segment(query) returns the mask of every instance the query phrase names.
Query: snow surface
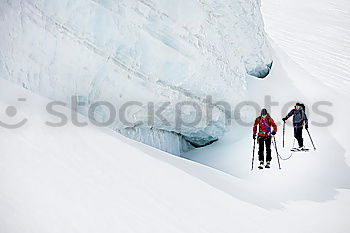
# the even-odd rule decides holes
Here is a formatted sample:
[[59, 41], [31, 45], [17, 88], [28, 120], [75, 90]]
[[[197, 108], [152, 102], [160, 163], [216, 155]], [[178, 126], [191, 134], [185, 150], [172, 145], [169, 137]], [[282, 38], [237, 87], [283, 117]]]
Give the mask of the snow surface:
[[[272, 116], [279, 122], [281, 117], [281, 105], [289, 101], [303, 101], [310, 107], [315, 101], [330, 100], [334, 106], [321, 108], [333, 112], [334, 122], [331, 126], [322, 128], [309, 125], [317, 148], [315, 152], [296, 154], [288, 161], [281, 161], [282, 170], [278, 170], [276, 157], [273, 152], [272, 170], [250, 171], [252, 146], [251, 127], [237, 127], [218, 142], [203, 149], [197, 149], [184, 156], [216, 169], [154, 149], [109, 131], [92, 127], [76, 128], [70, 124], [63, 128], [53, 129], [43, 125], [46, 120], [56, 121], [46, 114], [44, 106], [49, 100], [36, 96], [0, 79], [0, 120], [15, 123], [26, 117], [30, 120], [26, 126], [17, 130], [0, 129], [0, 232], [10, 233], [45, 232], [214, 232], [297, 232], [345, 233], [350, 227], [348, 217], [350, 213], [350, 170], [349, 165], [348, 125], [349, 111], [346, 107], [349, 101], [346, 76], [334, 67], [332, 77], [317, 75], [311, 70], [327, 68], [315, 64], [319, 62], [332, 63], [330, 55], [320, 58], [319, 50], [331, 54], [333, 50], [324, 44], [335, 40], [337, 32], [349, 31], [347, 12], [349, 6], [347, 1], [279, 1], [265, 0], [262, 5], [267, 31], [271, 36], [274, 66], [270, 75], [265, 80], [249, 79], [247, 89], [251, 91], [250, 99], [258, 102], [263, 107], [263, 97], [269, 93], [274, 101], [280, 101], [280, 106], [272, 108]], [[289, 156], [288, 148], [293, 144], [292, 128], [286, 128], [286, 149], [281, 149], [281, 126], [276, 138], [283, 158]], [[7, 106], [16, 106], [19, 113], [10, 119], [4, 114]], [[349, 47], [345, 36], [333, 43], [343, 51]], [[314, 40], [306, 42], [305, 38], [317, 32], [321, 27], [325, 31]], [[323, 122], [324, 118], [310, 112], [310, 120]], [[334, 55], [333, 59], [345, 61], [344, 71], [348, 60], [344, 55]], [[26, 102], [16, 101], [20, 97], [28, 98]], [[312, 147], [304, 132], [307, 147]], [[326, 19], [321, 23], [317, 19], [323, 15]], [[300, 25], [307, 27], [304, 32], [287, 30], [303, 30]], [[302, 11], [304, 4], [308, 12]], [[335, 11], [339, 11], [338, 15], [331, 15]]]
[[[107, 0], [103, 1], [91, 0], [12, 0], [0, 2], [0, 30], [3, 34], [0, 45], [0, 75], [5, 78], [44, 96], [69, 103], [72, 95], [79, 95], [86, 105], [76, 110], [86, 115], [88, 106], [98, 101], [108, 101], [120, 109], [123, 103], [131, 100], [141, 102], [143, 107], [133, 106], [128, 109], [127, 116], [132, 125], [126, 125], [118, 118], [110, 127], [129, 137], [175, 154], [179, 154], [192, 148], [187, 141], [196, 146], [203, 146], [221, 137], [226, 130], [224, 122], [226, 114], [215, 105], [211, 126], [206, 125], [206, 116], [198, 125], [177, 127], [175, 119], [176, 109], [175, 104], [181, 101], [191, 101], [197, 103], [204, 111], [205, 107], [204, 101], [207, 95], [212, 96], [214, 102], [224, 100], [234, 105], [246, 94], [246, 79], [252, 75], [264, 78], [270, 70], [272, 59], [263, 26], [263, 22], [260, 10], [260, 1], [254, 0], [197, 1], [193, 0]], [[157, 107], [168, 101], [172, 103], [163, 111], [163, 115], [169, 122], [168, 126], [156, 117], [154, 123], [147, 124], [148, 115], [147, 102], [153, 102]], [[194, 110], [187, 110], [181, 117], [186, 122], [192, 122], [196, 117]], [[102, 108], [97, 110], [96, 119], [104, 122], [110, 112]]]
[[[4, 129], [0, 131], [0, 204], [0, 231], [5, 233], [90, 232], [161, 232], [260, 232], [329, 232], [342, 233], [350, 226], [348, 222], [350, 198], [348, 189], [332, 189], [332, 183], [326, 179], [312, 180], [320, 173], [311, 173], [310, 169], [293, 162], [283, 165], [283, 171], [272, 170], [259, 173], [255, 172], [249, 177], [235, 177], [188, 160], [183, 159], [134, 141], [107, 130], [90, 126], [78, 128], [70, 124], [64, 127], [54, 129], [45, 125], [46, 121], [54, 122], [56, 118], [47, 114], [45, 108], [49, 101], [13, 85], [4, 80], [0, 80], [0, 109], [5, 109], [9, 106], [17, 106], [18, 114], [10, 119], [2, 110], [0, 120], [15, 124], [24, 118], [28, 118], [27, 125], [16, 130]], [[313, 156], [308, 156], [302, 160], [308, 165], [320, 159]], [[15, 97], [26, 98], [26, 102], [19, 102]], [[313, 163], [313, 171], [322, 169]], [[319, 189], [320, 184], [325, 187], [329, 189]], [[310, 198], [302, 197], [306, 193]], [[338, 168], [344, 165], [335, 164]]]
[[[1, 111], [1, 120], [7, 119], [7, 123], [16, 123], [27, 116], [28, 122], [25, 126], [17, 130], [0, 129], [0, 146], [2, 150], [0, 156], [0, 233], [19, 233], [34, 232], [38, 233], [69, 232], [197, 232], [231, 232], [232, 227], [243, 226], [243, 223], [249, 223], [249, 230], [258, 230], [251, 220], [246, 221], [244, 216], [238, 216], [232, 221], [236, 208], [267, 215], [267, 211], [237, 200], [230, 203], [232, 199], [229, 195], [217, 190], [172, 166], [151, 157], [139, 149], [147, 146], [138, 143], [136, 147], [130, 145], [130, 140], [108, 130], [103, 130], [90, 127], [78, 128], [70, 124], [65, 127], [54, 129], [46, 126], [44, 122], [57, 120], [46, 113], [45, 106], [48, 101], [16, 87], [4, 80], [0, 80], [0, 107], [5, 110], [9, 105], [18, 107], [18, 115], [12, 119], [6, 116], [5, 111]], [[150, 152], [162, 157], [167, 157], [172, 155], [147, 147]], [[12, 96], [18, 96], [27, 99], [25, 103], [19, 102]]]

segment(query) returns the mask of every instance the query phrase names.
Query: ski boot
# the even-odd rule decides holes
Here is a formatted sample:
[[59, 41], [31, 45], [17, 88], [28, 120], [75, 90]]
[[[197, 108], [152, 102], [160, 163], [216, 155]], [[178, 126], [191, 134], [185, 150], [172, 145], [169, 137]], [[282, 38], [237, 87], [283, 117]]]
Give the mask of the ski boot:
[[270, 168], [270, 161], [267, 161], [266, 166], [265, 164], [265, 168]]
[[264, 168], [264, 162], [262, 161], [260, 161], [260, 166], [257, 168], [262, 169]]

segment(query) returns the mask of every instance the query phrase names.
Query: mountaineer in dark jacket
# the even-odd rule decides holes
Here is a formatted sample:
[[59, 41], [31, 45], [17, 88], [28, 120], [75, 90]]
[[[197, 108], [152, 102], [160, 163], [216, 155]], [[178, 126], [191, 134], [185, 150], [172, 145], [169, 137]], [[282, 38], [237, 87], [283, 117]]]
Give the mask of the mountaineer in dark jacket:
[[305, 125], [305, 129], [308, 129], [308, 120], [305, 111], [305, 105], [300, 103], [296, 103], [295, 108], [290, 111], [287, 115], [287, 116], [282, 119], [285, 122], [289, 117], [293, 116], [294, 138], [295, 137], [297, 140], [299, 145], [299, 149], [304, 149], [302, 133], [303, 128]]

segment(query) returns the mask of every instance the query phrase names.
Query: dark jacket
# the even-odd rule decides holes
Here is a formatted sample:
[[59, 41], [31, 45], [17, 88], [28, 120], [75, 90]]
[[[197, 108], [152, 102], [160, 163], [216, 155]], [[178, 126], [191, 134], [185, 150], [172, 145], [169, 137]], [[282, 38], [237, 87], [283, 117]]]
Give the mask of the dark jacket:
[[302, 127], [305, 123], [305, 126], [308, 126], [308, 120], [306, 115], [303, 109], [301, 107], [299, 110], [295, 109], [292, 109], [285, 118], [286, 119], [287, 119], [293, 115], [293, 126], [296, 127]]

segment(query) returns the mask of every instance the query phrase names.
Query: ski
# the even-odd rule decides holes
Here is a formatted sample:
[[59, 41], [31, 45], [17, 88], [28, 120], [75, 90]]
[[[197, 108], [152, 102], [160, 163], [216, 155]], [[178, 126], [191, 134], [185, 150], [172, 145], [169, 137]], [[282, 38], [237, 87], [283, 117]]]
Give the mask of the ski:
[[309, 152], [309, 149], [306, 148], [302, 149], [296, 148], [292, 148], [291, 151], [294, 152]]

